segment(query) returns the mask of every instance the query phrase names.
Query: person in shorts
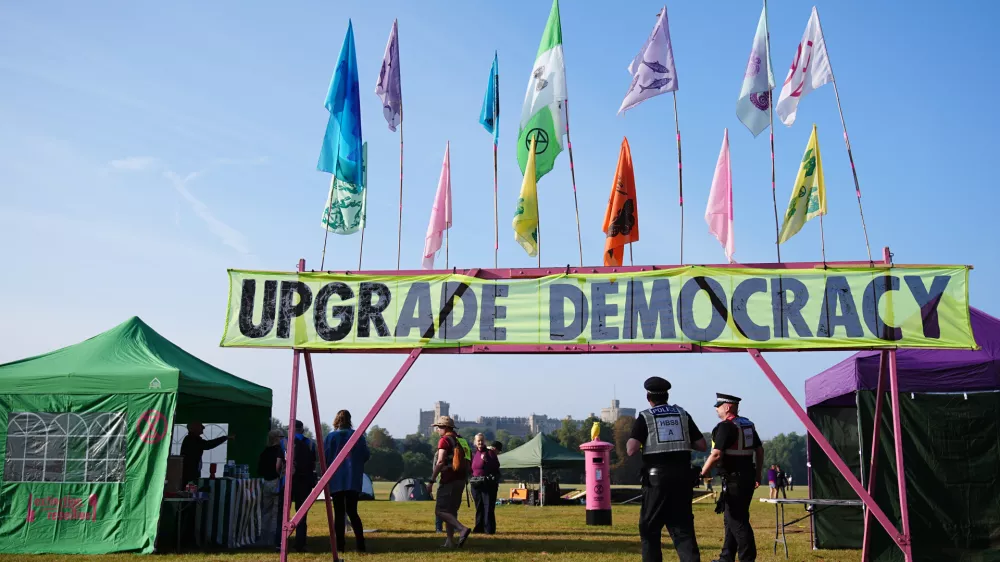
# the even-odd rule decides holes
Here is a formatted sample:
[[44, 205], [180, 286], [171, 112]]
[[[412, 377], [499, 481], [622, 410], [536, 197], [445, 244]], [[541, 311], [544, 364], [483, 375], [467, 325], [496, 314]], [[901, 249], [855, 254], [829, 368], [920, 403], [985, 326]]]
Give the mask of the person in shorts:
[[[461, 523], [457, 517], [466, 483], [470, 455], [467, 442], [455, 432], [454, 421], [448, 416], [441, 416], [433, 426], [441, 437], [438, 443], [437, 461], [430, 477], [429, 490], [433, 493], [434, 481], [441, 476], [436, 498], [435, 513], [445, 524], [447, 537], [444, 547], [463, 546], [472, 530]], [[458, 543], [453, 542], [455, 530], [459, 532]]]

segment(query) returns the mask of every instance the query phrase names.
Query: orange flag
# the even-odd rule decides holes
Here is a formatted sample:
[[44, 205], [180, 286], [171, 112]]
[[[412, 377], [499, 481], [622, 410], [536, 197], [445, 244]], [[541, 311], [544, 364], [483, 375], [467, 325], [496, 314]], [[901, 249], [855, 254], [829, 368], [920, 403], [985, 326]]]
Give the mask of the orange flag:
[[639, 238], [637, 202], [634, 175], [630, 150], [627, 138], [623, 138], [620, 154], [608, 204], [602, 228], [607, 235], [603, 262], [605, 266], [621, 266], [623, 262], [623, 253], [625, 244], [637, 242]]

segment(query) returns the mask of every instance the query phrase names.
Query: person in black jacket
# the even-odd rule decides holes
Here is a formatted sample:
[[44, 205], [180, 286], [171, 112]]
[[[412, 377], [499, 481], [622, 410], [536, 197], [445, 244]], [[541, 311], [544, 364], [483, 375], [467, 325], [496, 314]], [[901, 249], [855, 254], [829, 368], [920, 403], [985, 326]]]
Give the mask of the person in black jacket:
[[[280, 545], [280, 538], [282, 495], [281, 478], [284, 473], [284, 455], [280, 445], [285, 433], [279, 429], [272, 429], [268, 435], [267, 447], [261, 453], [258, 460], [258, 474], [262, 480], [262, 537], [275, 541], [274, 546]], [[270, 530], [273, 534], [267, 535]]]
[[[298, 511], [315, 486], [317, 481], [315, 469], [317, 461], [316, 443], [304, 435], [304, 424], [297, 419], [294, 425], [295, 429], [294, 438], [292, 443], [293, 451], [293, 459], [292, 486], [291, 495]], [[303, 517], [296, 528], [294, 548], [299, 552], [306, 552], [307, 524], [307, 517]]]
[[182, 480], [184, 484], [191, 482], [197, 483], [201, 476], [202, 466], [202, 457], [204, 451], [213, 449], [226, 442], [233, 439], [234, 435], [223, 436], [206, 441], [202, 436], [205, 426], [199, 422], [188, 423], [188, 434], [182, 442], [180, 453], [183, 457], [182, 466]]

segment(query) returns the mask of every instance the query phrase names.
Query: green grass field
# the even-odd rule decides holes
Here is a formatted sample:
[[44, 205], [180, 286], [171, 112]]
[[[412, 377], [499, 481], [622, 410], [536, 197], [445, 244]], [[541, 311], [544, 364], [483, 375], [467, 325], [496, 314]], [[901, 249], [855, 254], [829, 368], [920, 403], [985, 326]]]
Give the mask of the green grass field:
[[[530, 561], [574, 562], [593, 561], [636, 561], [641, 556], [637, 528], [639, 505], [614, 506], [612, 527], [589, 527], [584, 524], [585, 512], [583, 506], [534, 507], [511, 505], [497, 507], [498, 534], [493, 536], [471, 536], [463, 549], [441, 549], [445, 537], [434, 532], [433, 504], [429, 502], [398, 503], [386, 501], [391, 483], [375, 483], [377, 501], [361, 503], [359, 510], [366, 529], [377, 530], [368, 535], [368, 555], [360, 556], [350, 551], [354, 546], [352, 534], [348, 534], [346, 560], [363, 559], [375, 562], [404, 560], [423, 561], [515, 562]], [[808, 519], [788, 529], [790, 561], [848, 562], [860, 560], [860, 551], [814, 551], [810, 549]], [[694, 505], [697, 533], [703, 561], [707, 562], [718, 556], [723, 535], [722, 515], [715, 515], [710, 499]], [[772, 550], [775, 527], [773, 506], [755, 501], [752, 507], [752, 516], [758, 548], [758, 561], [784, 561], [783, 549], [775, 556]], [[316, 504], [309, 514], [309, 554], [292, 553], [289, 558], [296, 561], [331, 560], [323, 504]], [[233, 553], [195, 553], [180, 555], [158, 555], [155, 560], [166, 562], [199, 562], [203, 561], [238, 562], [278, 559], [274, 552], [240, 551]], [[105, 556], [72, 556], [74, 562], [114, 562], [136, 559], [135, 555], [109, 555]], [[23, 560], [35, 562], [51, 562], [68, 559], [64, 556], [0, 556], [0, 562]], [[676, 560], [668, 535], [664, 533], [664, 560]], [[474, 510], [463, 505], [459, 515], [464, 524], [473, 522]], [[805, 513], [802, 507], [788, 507], [785, 515], [789, 521]], [[804, 497], [804, 490], [795, 490], [794, 497]], [[760, 489], [757, 497], [766, 497], [766, 490]], [[501, 495], [510, 487], [503, 484]]]

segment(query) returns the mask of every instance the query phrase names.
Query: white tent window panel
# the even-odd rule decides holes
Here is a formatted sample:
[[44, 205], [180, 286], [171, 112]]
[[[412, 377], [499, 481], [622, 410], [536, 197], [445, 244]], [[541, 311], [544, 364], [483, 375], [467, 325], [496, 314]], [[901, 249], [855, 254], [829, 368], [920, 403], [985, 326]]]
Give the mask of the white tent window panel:
[[63, 483], [124, 482], [127, 439], [125, 412], [86, 413], [12, 412], [8, 415], [3, 480], [9, 482], [46, 482]]
[[[216, 476], [221, 477], [223, 473], [222, 467], [228, 460], [228, 442], [224, 442], [216, 448], [204, 452], [202, 458], [201, 476], [207, 479], [210, 475], [210, 465], [215, 462], [218, 466]], [[176, 424], [173, 429], [171, 443], [171, 455], [179, 455], [184, 438], [188, 435], [187, 424]], [[205, 423], [202, 438], [209, 440], [228, 435], [228, 423]]]

